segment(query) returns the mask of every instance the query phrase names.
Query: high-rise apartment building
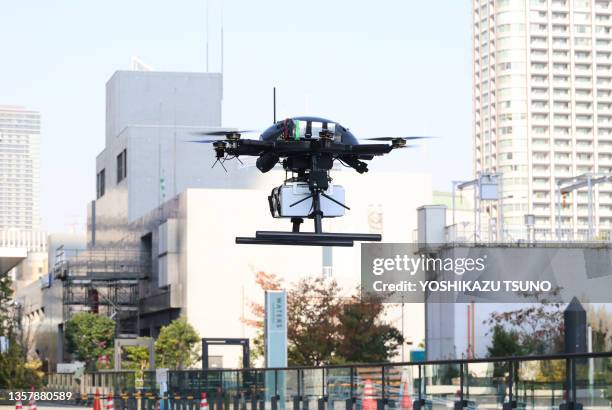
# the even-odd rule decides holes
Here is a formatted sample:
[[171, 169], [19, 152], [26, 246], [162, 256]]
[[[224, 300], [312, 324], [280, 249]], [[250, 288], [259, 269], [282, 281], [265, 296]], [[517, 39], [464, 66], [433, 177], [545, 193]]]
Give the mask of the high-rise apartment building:
[[20, 106], [0, 106], [0, 230], [14, 229], [19, 230], [38, 230], [40, 223], [39, 195], [40, 183], [40, 113]]
[[[612, 173], [612, 2], [608, 0], [472, 0], [473, 12], [474, 172], [497, 172], [503, 174], [503, 215], [507, 229], [522, 226], [525, 214], [534, 214], [537, 230], [542, 235], [553, 236], [556, 228], [557, 208], [557, 179], [588, 173]], [[582, 189], [569, 194], [561, 200], [561, 221], [564, 229], [571, 229], [578, 237], [585, 232], [588, 222], [588, 201], [586, 191]], [[612, 184], [599, 184], [594, 191], [593, 219], [597, 235], [609, 236], [612, 229]]]

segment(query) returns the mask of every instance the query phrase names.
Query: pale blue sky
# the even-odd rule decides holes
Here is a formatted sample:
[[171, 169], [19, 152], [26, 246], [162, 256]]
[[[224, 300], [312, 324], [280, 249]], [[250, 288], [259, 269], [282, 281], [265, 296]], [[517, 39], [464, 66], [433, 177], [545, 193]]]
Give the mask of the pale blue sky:
[[[225, 0], [223, 4], [225, 35], [224, 125], [260, 129], [272, 121], [271, 88], [277, 85], [279, 117], [306, 114], [327, 116], [352, 129], [359, 136], [390, 136], [428, 133], [442, 138], [426, 142], [427, 147], [394, 153], [395, 158], [378, 161], [381, 168], [400, 167], [409, 171], [433, 173], [435, 188], [450, 189], [450, 180], [471, 177], [471, 132], [472, 114], [471, 91], [471, 23], [469, 0], [417, 1], [310, 0], [306, 2], [283, 0]], [[115, 70], [128, 68], [131, 55], [136, 55], [159, 71], [203, 71], [205, 67], [205, 0], [90, 0], [4, 1], [0, 7], [0, 104], [26, 105], [42, 112], [42, 195], [43, 227], [51, 231], [68, 231], [75, 222], [83, 229], [86, 202], [94, 198], [95, 156], [104, 147], [105, 83]], [[219, 71], [219, 36], [220, 0], [210, 0], [210, 70]]]

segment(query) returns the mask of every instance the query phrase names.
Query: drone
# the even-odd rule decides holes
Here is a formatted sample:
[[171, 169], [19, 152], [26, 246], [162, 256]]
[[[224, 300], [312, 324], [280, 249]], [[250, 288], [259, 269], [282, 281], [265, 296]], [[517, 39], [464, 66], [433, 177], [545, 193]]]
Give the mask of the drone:
[[[323, 232], [322, 219], [343, 216], [346, 210], [351, 210], [344, 202], [345, 192], [343, 187], [332, 183], [331, 174], [335, 161], [360, 173], [368, 172], [368, 161], [397, 149], [410, 147], [408, 141], [429, 138], [424, 136], [366, 138], [377, 143], [362, 143], [346, 128], [334, 121], [318, 117], [302, 116], [278, 121], [261, 133], [258, 139], [244, 139], [241, 134], [254, 133], [250, 130], [198, 132], [206, 138], [192, 142], [211, 144], [216, 157], [213, 167], [219, 162], [224, 169], [223, 162], [235, 159], [241, 162], [240, 157], [245, 156], [257, 157], [256, 168], [264, 174], [280, 163], [287, 174], [282, 185], [273, 189], [267, 201], [273, 218], [291, 218], [292, 232], [257, 231], [255, 237], [236, 237], [236, 244], [327, 246], [352, 247], [355, 241], [381, 242], [383, 236], [379, 234]], [[305, 219], [314, 220], [314, 232], [304, 232], [299, 229]]]

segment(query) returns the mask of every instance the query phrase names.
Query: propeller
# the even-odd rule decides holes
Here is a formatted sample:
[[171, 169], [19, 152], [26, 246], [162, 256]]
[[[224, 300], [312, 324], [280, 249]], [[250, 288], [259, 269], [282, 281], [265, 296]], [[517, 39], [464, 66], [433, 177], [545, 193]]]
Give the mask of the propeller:
[[242, 134], [252, 133], [259, 132], [256, 130], [240, 130], [230, 131], [217, 130], [213, 131], [202, 131], [192, 132], [192, 134], [199, 135], [214, 137], [218, 138], [206, 138], [198, 140], [192, 140], [188, 142], [203, 143], [207, 144], [226, 140], [230, 141], [234, 141], [239, 140]]
[[203, 140], [191, 140], [187, 142], [199, 143], [210, 144], [216, 142], [223, 141], [219, 139], [208, 139], [210, 140], [205, 139]]
[[412, 141], [414, 140], [436, 138], [429, 136], [409, 136], [405, 137], [383, 137], [367, 138], [363, 140], [376, 141], [380, 141], [391, 142], [392, 148], [412, 148], [416, 146], [412, 145], [407, 145], [407, 141]]
[[383, 141], [389, 141], [400, 140], [400, 139], [405, 141], [423, 139], [429, 139], [434, 138], [436, 137], [428, 136], [409, 136], [405, 137], [384, 137], [366, 138], [362, 140]]
[[194, 132], [192, 133], [197, 135], [216, 136], [223, 136], [235, 134], [244, 134], [260, 132], [257, 130], [225, 130], [227, 131], [220, 130], [216, 130], [214, 131], [204, 131]]

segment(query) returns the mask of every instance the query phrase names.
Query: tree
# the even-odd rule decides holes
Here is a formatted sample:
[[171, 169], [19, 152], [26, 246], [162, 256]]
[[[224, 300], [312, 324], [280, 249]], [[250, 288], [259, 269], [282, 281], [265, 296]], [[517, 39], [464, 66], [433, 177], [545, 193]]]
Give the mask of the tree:
[[85, 362], [91, 367], [95, 367], [98, 359], [104, 355], [111, 356], [115, 332], [115, 322], [110, 318], [96, 314], [87, 312], [76, 313], [66, 324], [65, 331], [68, 349], [71, 353], [75, 354], [76, 358]]
[[524, 350], [520, 344], [518, 332], [513, 330], [506, 330], [500, 325], [498, 324], [494, 326], [491, 344], [487, 349], [489, 357], [500, 357], [519, 356], [524, 354]]
[[194, 364], [197, 360], [199, 355], [197, 350], [201, 341], [200, 337], [194, 328], [187, 322], [185, 318], [179, 318], [170, 323], [169, 325], [162, 327], [159, 335], [155, 343], [156, 364], [160, 367], [182, 370]]
[[[389, 359], [403, 340], [399, 330], [382, 322], [381, 318], [384, 311], [383, 303], [375, 299], [362, 300], [357, 296], [346, 298], [341, 295], [341, 289], [335, 281], [316, 277], [308, 277], [290, 286], [287, 295], [288, 337], [288, 357], [290, 365], [319, 365], [333, 363], [385, 361]], [[242, 318], [244, 322], [258, 330], [254, 342], [256, 354], [261, 357], [264, 351], [263, 331], [264, 315], [264, 304], [252, 302], [250, 310], [255, 319]], [[264, 290], [278, 290], [282, 288], [282, 280], [273, 275], [257, 271], [256, 282]]]
[[492, 312], [488, 320], [482, 322], [490, 325], [493, 332], [496, 326], [500, 326], [505, 329], [515, 332], [522, 354], [551, 354], [563, 352], [564, 346], [564, 339], [563, 312], [561, 308], [561, 304], [556, 303], [552, 304], [547, 303], [532, 305], [507, 312]]
[[[253, 347], [250, 352], [250, 365], [251, 367], [258, 358], [263, 358], [265, 353], [264, 330], [264, 324], [265, 308], [263, 304], [252, 301], [250, 303], [250, 308], [251, 314], [256, 317], [252, 320], [245, 317], [240, 318], [242, 322], [252, 327], [256, 328], [256, 335], [253, 341]], [[263, 291], [274, 290], [278, 290], [282, 289], [282, 279], [273, 274], [268, 274], [262, 271], [258, 271], [255, 275], [255, 282]]]
[[149, 349], [145, 346], [125, 346], [123, 351], [125, 358], [122, 362], [122, 368], [126, 369], [135, 370], [136, 376], [136, 388], [144, 388], [144, 371], [150, 367], [149, 358]]
[[[542, 303], [537, 305], [532, 305], [507, 312], [493, 312], [485, 323], [489, 323], [492, 327], [494, 340], [492, 345], [496, 345], [494, 350], [489, 349], [490, 356], [495, 355], [506, 356], [511, 355], [552, 354], [564, 352], [564, 326], [562, 305], [558, 303]], [[565, 372], [564, 361], [539, 361], [535, 369], [535, 381], [561, 381]], [[495, 376], [501, 371], [496, 367]], [[496, 332], [498, 340], [495, 340]]]
[[13, 291], [11, 286], [12, 282], [8, 275], [0, 278], [0, 336], [10, 337], [14, 326], [12, 311], [12, 297]]
[[8, 351], [0, 354], [0, 389], [21, 389], [41, 386], [44, 373], [39, 370], [42, 364], [39, 360], [24, 361], [24, 355], [23, 348], [15, 340], [10, 340]]
[[[497, 324], [493, 327], [493, 332], [491, 344], [487, 349], [488, 357], [499, 357], [520, 356], [526, 353], [520, 344], [518, 331], [504, 329], [501, 325]], [[494, 377], [503, 377], [507, 370], [507, 366], [506, 363], [495, 362], [493, 374]]]
[[28, 349], [25, 342], [29, 341], [29, 337], [24, 337], [25, 333], [21, 328], [20, 318], [19, 320], [20, 313], [13, 301], [12, 297], [13, 293], [12, 286], [12, 281], [8, 275], [0, 278], [0, 334], [6, 342], [8, 340], [8, 349], [0, 354], [0, 389], [20, 389], [40, 386], [42, 382], [42, 378], [44, 374], [40, 371], [42, 364], [40, 360], [32, 358], [28, 361]]
[[288, 324], [288, 357], [290, 365], [307, 365], [316, 366], [328, 364], [334, 361], [339, 339], [337, 319], [342, 308], [343, 301], [340, 297], [340, 289], [337, 283], [320, 277], [301, 279], [288, 293], [288, 304], [287, 308]]
[[125, 360], [122, 360], [122, 367], [126, 369], [137, 370], [142, 373], [145, 369], [149, 368], [149, 351], [148, 347], [144, 346], [125, 346], [124, 351], [126, 356]]
[[372, 297], [362, 300], [354, 296], [350, 302], [344, 304], [338, 318], [338, 324], [339, 341], [337, 349], [337, 354], [343, 361], [351, 363], [383, 362], [389, 360], [405, 340], [398, 329], [381, 321], [381, 316], [384, 312], [384, 306], [379, 299]]
[[593, 335], [593, 352], [599, 352], [608, 351], [612, 349], [612, 315], [607, 310], [605, 305], [601, 305], [597, 307], [589, 304], [585, 307], [587, 314], [587, 322], [592, 327]]

